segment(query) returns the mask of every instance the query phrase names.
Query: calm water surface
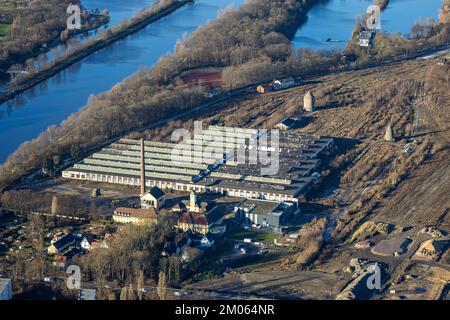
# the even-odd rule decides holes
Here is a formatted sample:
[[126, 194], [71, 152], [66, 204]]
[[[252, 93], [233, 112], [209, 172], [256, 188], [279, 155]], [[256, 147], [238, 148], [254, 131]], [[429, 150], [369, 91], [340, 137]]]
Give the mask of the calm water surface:
[[[363, 16], [369, 5], [373, 4], [373, 0], [329, 0], [322, 3], [311, 9], [308, 15], [308, 20], [298, 31], [293, 41], [296, 48], [311, 48], [319, 50], [327, 50], [335, 48], [342, 49], [345, 47], [345, 41], [349, 40], [352, 31], [358, 18]], [[437, 20], [439, 11], [443, 4], [443, 0], [390, 0], [388, 6], [381, 14], [381, 24], [382, 30], [391, 33], [400, 33], [405, 35], [409, 33], [413, 25], [422, 18], [427, 17], [431, 17]], [[339, 41], [340, 42], [325, 42], [328, 38]]]
[[[117, 43], [94, 54], [69, 68], [38, 86], [20, 95], [14, 100], [0, 105], [0, 164], [22, 143], [32, 139], [52, 124], [58, 125], [71, 114], [79, 110], [87, 101], [90, 95], [106, 91], [116, 83], [131, 75], [143, 67], [153, 66], [160, 56], [173, 51], [176, 42], [187, 34], [191, 33], [210, 20], [214, 19], [221, 10], [229, 6], [239, 7], [245, 0], [197, 0], [195, 5], [189, 5]], [[117, 24], [136, 13], [144, 7], [149, 5], [152, 1], [148, 0], [85, 0], [83, 2], [86, 8], [109, 9], [111, 16], [111, 25]]]

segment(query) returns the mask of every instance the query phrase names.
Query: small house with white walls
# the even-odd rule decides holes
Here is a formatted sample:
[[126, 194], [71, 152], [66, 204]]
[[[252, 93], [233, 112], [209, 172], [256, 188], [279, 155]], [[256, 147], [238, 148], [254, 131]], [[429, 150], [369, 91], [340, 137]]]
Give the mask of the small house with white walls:
[[143, 209], [147, 209], [154, 208], [158, 210], [164, 206], [165, 202], [165, 194], [161, 189], [156, 186], [154, 186], [148, 193], [144, 194], [141, 198], [141, 208]]

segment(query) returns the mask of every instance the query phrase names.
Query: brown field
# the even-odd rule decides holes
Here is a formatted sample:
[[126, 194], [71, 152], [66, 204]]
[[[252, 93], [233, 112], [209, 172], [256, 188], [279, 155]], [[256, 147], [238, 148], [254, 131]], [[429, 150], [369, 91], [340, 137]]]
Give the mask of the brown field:
[[180, 77], [185, 83], [192, 84], [196, 84], [204, 86], [208, 88], [220, 88], [222, 85], [222, 71], [195, 70], [189, 71], [181, 76]]
[[407, 180], [394, 193], [378, 215], [378, 219], [388, 222], [395, 222], [405, 226], [412, 225], [437, 225], [445, 229], [450, 230], [450, 218], [449, 214], [450, 202], [450, 164], [447, 157], [446, 159], [431, 161], [423, 165]]

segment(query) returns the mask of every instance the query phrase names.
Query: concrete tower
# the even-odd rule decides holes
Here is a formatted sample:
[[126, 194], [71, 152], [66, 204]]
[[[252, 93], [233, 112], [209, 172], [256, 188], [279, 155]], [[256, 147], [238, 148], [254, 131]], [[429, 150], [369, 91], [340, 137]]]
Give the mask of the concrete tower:
[[144, 139], [142, 139], [140, 140], [141, 162], [141, 167], [140, 171], [141, 175], [140, 179], [141, 183], [141, 188], [140, 195], [142, 198], [145, 194], [146, 187], [145, 184], [145, 146]]
[[195, 191], [191, 191], [190, 196], [190, 200], [189, 211], [193, 212], [197, 212], [199, 211], [198, 202], [198, 197], [196, 192]]
[[386, 129], [385, 138], [386, 141], [394, 141], [394, 135], [393, 130], [391, 124], [392, 123], [389, 123]]
[[304, 97], [304, 110], [308, 112], [314, 112], [315, 110], [315, 98], [311, 91], [308, 91], [306, 95]]

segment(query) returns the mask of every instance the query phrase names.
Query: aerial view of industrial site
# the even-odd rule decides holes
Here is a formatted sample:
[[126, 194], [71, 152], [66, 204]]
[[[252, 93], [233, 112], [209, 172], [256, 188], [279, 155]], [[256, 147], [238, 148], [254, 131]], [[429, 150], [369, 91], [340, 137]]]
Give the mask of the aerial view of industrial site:
[[85, 300], [106, 301], [111, 306], [140, 301], [136, 308], [160, 311], [168, 319], [237, 319], [241, 317], [285, 319], [315, 300], [337, 308], [348, 300], [368, 306], [394, 299], [399, 304], [420, 300], [450, 301], [450, 0], [0, 0], [0, 309], [33, 302], [84, 304]]

